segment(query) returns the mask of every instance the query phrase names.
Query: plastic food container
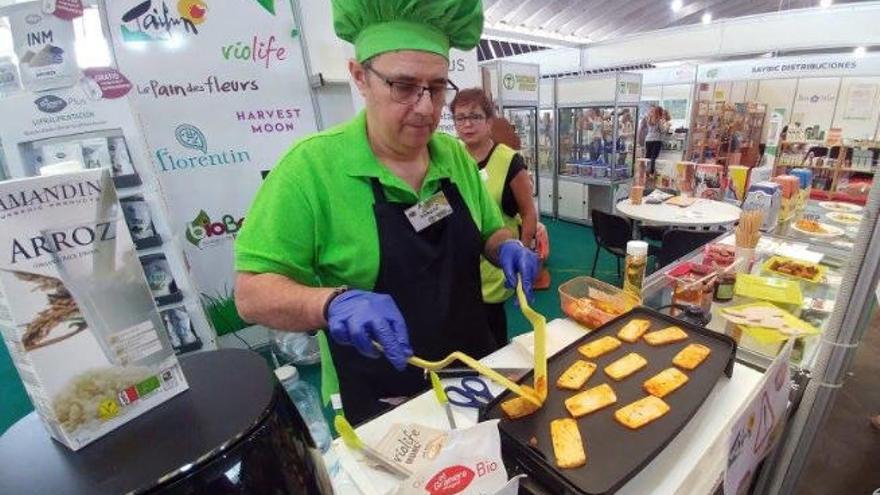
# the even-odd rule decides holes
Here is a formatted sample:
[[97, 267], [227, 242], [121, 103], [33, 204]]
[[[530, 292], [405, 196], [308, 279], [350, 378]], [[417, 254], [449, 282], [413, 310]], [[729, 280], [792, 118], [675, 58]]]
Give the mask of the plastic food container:
[[710, 266], [689, 262], [682, 262], [664, 273], [669, 281], [673, 291], [672, 303], [698, 307], [706, 311], [711, 310], [712, 296], [716, 274], [715, 269]]
[[640, 298], [625, 292], [621, 289], [590, 277], [580, 276], [566, 282], [559, 286], [560, 303], [562, 311], [570, 318], [591, 330], [599, 327], [621, 314], [629, 311], [641, 303]]
[[803, 304], [803, 298], [799, 283], [795, 281], [781, 278], [764, 277], [748, 274], [738, 274], [734, 290], [736, 296], [773, 302], [785, 309], [794, 312]]

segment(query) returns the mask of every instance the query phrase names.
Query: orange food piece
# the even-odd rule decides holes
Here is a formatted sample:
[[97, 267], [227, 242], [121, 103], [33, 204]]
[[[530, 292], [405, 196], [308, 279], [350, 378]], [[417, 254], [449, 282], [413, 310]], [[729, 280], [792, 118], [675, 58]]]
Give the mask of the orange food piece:
[[825, 233], [826, 231], [820, 224], [818, 221], [806, 219], [800, 219], [796, 224], [798, 228], [808, 232], [819, 233]]
[[608, 302], [591, 299], [586, 297], [566, 301], [563, 306], [565, 313], [577, 321], [591, 328], [597, 328], [610, 321], [623, 312], [622, 309]]
[[[536, 411], [541, 407], [534, 404], [525, 398], [517, 396], [501, 403], [500, 406], [505, 415], [510, 419], [518, 419], [530, 415]], [[530, 392], [535, 392], [535, 390], [528, 386], [524, 385], [521, 387]]]

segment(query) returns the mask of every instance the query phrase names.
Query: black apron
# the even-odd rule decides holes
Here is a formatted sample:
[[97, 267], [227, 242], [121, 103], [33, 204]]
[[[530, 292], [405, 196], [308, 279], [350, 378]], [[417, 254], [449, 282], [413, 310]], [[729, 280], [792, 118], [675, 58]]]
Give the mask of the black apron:
[[[378, 179], [370, 178], [375, 200], [373, 208], [378, 230], [380, 261], [374, 292], [390, 295], [398, 306], [407, 324], [411, 346], [415, 355], [429, 360], [439, 360], [457, 349], [479, 359], [497, 348], [483, 308], [479, 267], [483, 244], [481, 236], [457, 187], [447, 178], [442, 178], [440, 186], [452, 209], [452, 213], [417, 233], [405, 215], [405, 210], [414, 205], [389, 202]], [[376, 360], [362, 356], [354, 347], [339, 345], [329, 339], [330, 348], [336, 368], [345, 414], [350, 423], [358, 424], [390, 408], [381, 398], [413, 396], [429, 387], [422, 370], [409, 365], [402, 373], [394, 369], [383, 355]]]

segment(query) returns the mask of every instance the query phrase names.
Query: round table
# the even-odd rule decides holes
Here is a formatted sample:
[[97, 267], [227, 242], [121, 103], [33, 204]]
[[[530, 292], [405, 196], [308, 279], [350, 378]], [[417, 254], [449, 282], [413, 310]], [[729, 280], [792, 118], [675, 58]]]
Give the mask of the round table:
[[644, 202], [638, 205], [633, 205], [628, 198], [616, 204], [616, 208], [619, 213], [631, 219], [653, 225], [688, 227], [714, 226], [735, 223], [739, 218], [742, 210], [734, 205], [724, 202], [700, 198], [689, 207], [680, 207], [663, 203], [659, 204], [648, 204]]
[[0, 437], [0, 494], [67, 494], [76, 495], [136, 493], [331, 493], [316, 473], [322, 468], [313, 461], [318, 454], [297, 411], [260, 356], [250, 351], [226, 349], [183, 356], [180, 361], [190, 389], [75, 452], [51, 439], [35, 413], [25, 416]]

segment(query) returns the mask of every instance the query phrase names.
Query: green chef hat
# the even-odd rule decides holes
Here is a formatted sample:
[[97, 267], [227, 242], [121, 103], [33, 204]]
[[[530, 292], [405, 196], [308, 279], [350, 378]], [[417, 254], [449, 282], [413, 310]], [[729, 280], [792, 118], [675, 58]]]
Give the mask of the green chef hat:
[[335, 33], [342, 39], [354, 44], [358, 61], [362, 62], [378, 54], [400, 50], [414, 50], [435, 53], [447, 58], [450, 47], [469, 50], [478, 43], [483, 25], [482, 0], [332, 0]]

